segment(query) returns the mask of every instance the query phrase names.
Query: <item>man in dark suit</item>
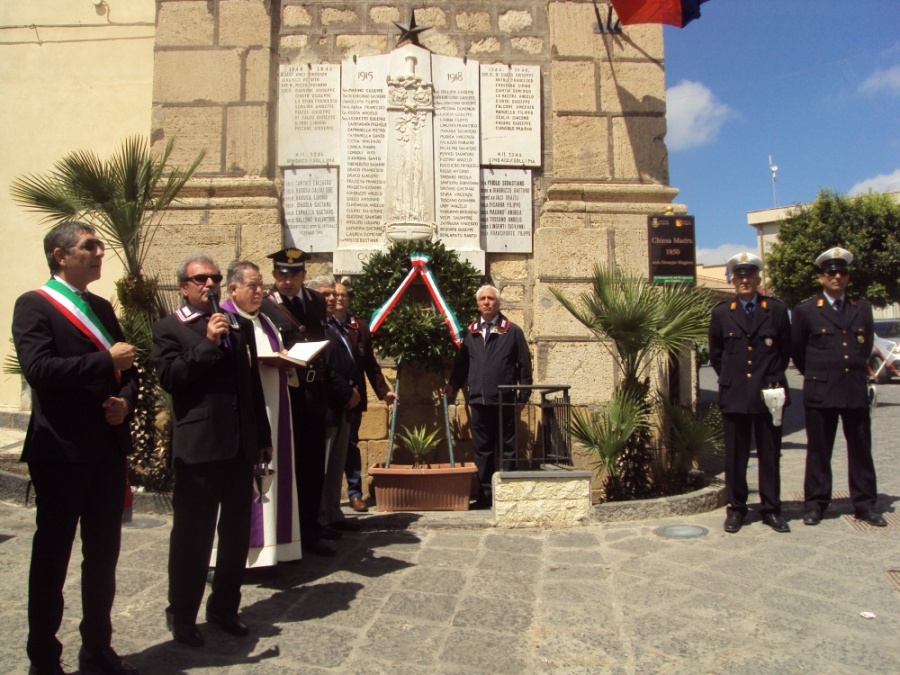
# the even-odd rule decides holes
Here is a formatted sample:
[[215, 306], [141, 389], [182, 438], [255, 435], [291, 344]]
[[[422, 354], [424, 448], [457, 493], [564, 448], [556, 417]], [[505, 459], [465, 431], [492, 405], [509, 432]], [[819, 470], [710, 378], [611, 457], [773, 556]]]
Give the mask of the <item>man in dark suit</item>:
[[367, 409], [367, 393], [366, 378], [371, 384], [376, 396], [390, 407], [398, 398], [386, 382], [374, 353], [370, 329], [366, 322], [349, 314], [350, 290], [346, 284], [335, 283], [335, 306], [332, 317], [342, 333], [347, 337], [353, 353], [356, 369], [354, 380], [360, 391], [360, 405], [349, 411], [350, 435], [344, 472], [347, 479], [349, 505], [356, 512], [368, 512], [368, 507], [363, 498], [361, 475], [361, 454], [358, 445], [362, 415]]
[[21, 460], [27, 462], [36, 497], [36, 530], [33, 541], [29, 586], [27, 653], [31, 662], [30, 674], [61, 673], [62, 645], [56, 637], [64, 611], [63, 589], [76, 530], [80, 521], [83, 557], [81, 586], [83, 612], [79, 666], [82, 672], [137, 673], [137, 669], [121, 659], [111, 647], [111, 611], [116, 590], [115, 573], [120, 547], [120, 534], [126, 484], [126, 456], [133, 449], [127, 421], [137, 400], [138, 386], [133, 363], [135, 348], [126, 343], [110, 302], [87, 292], [87, 285], [100, 278], [104, 247], [91, 226], [78, 222], [65, 222], [54, 227], [44, 238], [44, 250], [53, 277], [43, 288], [19, 296], [14, 309], [12, 331], [19, 363], [32, 391], [32, 409]]
[[839, 417], [842, 423], [847, 444], [849, 485], [856, 518], [878, 527], [887, 526], [883, 515], [874, 511], [877, 496], [876, 477], [872, 455], [867, 362], [872, 350], [874, 335], [872, 307], [867, 300], [846, 295], [846, 289], [850, 279], [849, 265], [853, 260], [853, 254], [839, 246], [820, 254], [815, 262], [823, 292], [798, 304], [792, 316], [792, 358], [804, 379], [803, 393], [808, 444], [804, 482], [805, 504], [804, 525], [818, 525], [830, 502], [832, 493], [831, 458]]
[[358, 531], [361, 527], [356, 519], [346, 519], [340, 507], [341, 488], [350, 433], [350, 413], [360, 405], [360, 395], [355, 362], [348, 337], [339, 324], [334, 321], [333, 314], [336, 303], [334, 277], [322, 276], [309, 281], [309, 287], [325, 296], [328, 319], [326, 323], [326, 337], [330, 344], [323, 353], [330, 372], [327, 394], [325, 461], [325, 474], [319, 516], [320, 529], [340, 531]]
[[717, 304], [712, 311], [709, 335], [710, 361], [718, 376], [719, 391], [718, 402], [723, 415], [726, 450], [725, 475], [728, 504], [724, 530], [730, 533], [739, 532], [747, 512], [748, 485], [746, 475], [750, 451], [751, 433], [756, 442], [759, 470], [760, 510], [763, 522], [777, 532], [785, 533], [791, 530], [781, 515], [780, 484], [780, 464], [782, 433], [779, 409], [776, 424], [763, 399], [763, 389], [781, 389], [786, 397], [788, 390], [785, 371], [790, 359], [791, 337], [787, 308], [780, 300], [758, 294], [762, 260], [752, 253], [742, 252], [726, 262], [737, 295]]
[[[335, 549], [322, 541], [323, 535], [335, 538], [340, 536], [340, 532], [320, 528], [318, 518], [324, 482], [325, 462], [327, 397], [330, 374], [323, 354], [315, 358], [308, 368], [297, 368], [301, 386], [290, 390], [294, 438], [296, 476], [297, 480], [302, 549], [304, 553], [323, 556], [335, 556]], [[287, 350], [299, 342], [326, 340], [326, 301], [322, 294], [305, 287], [306, 273], [305, 263], [311, 256], [299, 249], [290, 247], [268, 255], [273, 262], [274, 287], [264, 297], [260, 310], [276, 324]]]
[[197, 253], [184, 261], [178, 271], [178, 280], [185, 303], [178, 311], [154, 324], [152, 356], [162, 387], [172, 395], [173, 417], [172, 453], [174, 458], [173, 527], [170, 540], [167, 624], [176, 641], [199, 648], [205, 642], [195, 623], [204, 591], [218, 517], [218, 545], [215, 572], [206, 608], [207, 621], [238, 637], [250, 632], [238, 615], [243, 575], [249, 544], [254, 464], [271, 458], [272, 446], [261, 382], [255, 365], [257, 352], [251, 323], [241, 317], [219, 311], [216, 301], [223, 278], [214, 260]]
[[[477, 289], [476, 296], [480, 317], [470, 324], [465, 334], [462, 346], [455, 360], [450, 379], [444, 391], [450, 397], [466, 384], [468, 391], [467, 399], [471, 407], [471, 426], [480, 491], [476, 507], [481, 508], [489, 507], [492, 502], [492, 478], [495, 471], [495, 454], [502, 453], [503, 470], [512, 470], [516, 456], [515, 437], [516, 410], [527, 402], [531, 392], [522, 389], [514, 399], [511, 392], [500, 393], [499, 385], [532, 385], [531, 359], [524, 331], [500, 312], [501, 298], [499, 290], [490, 284]], [[501, 403], [505, 406], [502, 430], [499, 423]]]

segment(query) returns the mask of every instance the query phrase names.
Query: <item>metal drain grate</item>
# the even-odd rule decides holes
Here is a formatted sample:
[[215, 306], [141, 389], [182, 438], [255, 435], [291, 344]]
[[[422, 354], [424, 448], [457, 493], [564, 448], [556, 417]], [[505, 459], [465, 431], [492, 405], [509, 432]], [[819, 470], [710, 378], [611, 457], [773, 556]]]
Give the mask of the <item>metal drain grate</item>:
[[896, 513], [881, 513], [887, 523], [887, 527], [876, 527], [857, 519], [851, 514], [846, 514], [842, 516], [843, 520], [851, 525], [854, 529], [864, 531], [900, 530], [900, 514]]
[[[882, 514], [887, 523], [887, 528], [875, 527], [863, 521], [857, 520], [852, 513], [842, 515], [842, 519], [854, 529], [862, 531], [895, 530], [900, 529], [900, 513], [883, 512]], [[848, 490], [837, 490], [832, 492], [832, 504], [829, 509], [834, 508], [836, 502], [843, 501], [850, 502], [850, 495]], [[794, 499], [802, 504], [804, 500], [804, 495], [800, 492], [794, 492], [792, 495]]]
[[900, 570], [884, 570], [889, 580], [898, 592], [900, 590]]
[[[848, 490], [834, 490], [832, 493], [832, 503], [841, 500], [850, 500], [850, 495]], [[792, 495], [794, 500], [803, 504], [805, 500], [803, 492], [794, 492]]]

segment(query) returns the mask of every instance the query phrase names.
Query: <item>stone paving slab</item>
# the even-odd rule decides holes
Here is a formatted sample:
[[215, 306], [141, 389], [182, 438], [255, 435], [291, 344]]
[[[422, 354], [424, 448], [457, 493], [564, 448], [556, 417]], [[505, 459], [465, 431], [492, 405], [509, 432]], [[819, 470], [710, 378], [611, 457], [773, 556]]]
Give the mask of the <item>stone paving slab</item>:
[[[858, 530], [842, 516], [853, 511], [847, 500], [838, 500], [818, 527], [804, 527], [799, 520], [803, 508], [793, 495], [802, 490], [805, 437], [797, 408], [788, 424], [782, 476], [791, 534], [778, 534], [760, 523], [756, 513], [736, 536], [723, 533], [724, 509], [692, 515], [590, 525], [564, 530], [499, 531], [489, 527], [484, 511], [465, 514], [370, 514], [360, 518], [364, 530], [338, 541], [336, 559], [313, 558], [277, 568], [275, 575], [253, 572], [245, 582], [242, 615], [253, 631], [248, 639], [233, 638], [202, 622], [207, 647], [196, 651], [173, 643], [164, 625], [169, 516], [141, 516], [149, 527], [124, 527], [114, 625], [114, 647], [146, 673], [383, 673], [393, 675], [425, 673], [723, 673], [900, 673], [900, 593], [886, 572], [900, 569], [900, 532], [894, 528]], [[0, 663], [4, 672], [25, 674], [26, 584], [34, 511], [0, 503]], [[873, 425], [881, 504], [892, 513], [900, 510], [897, 410], [900, 405], [900, 383], [882, 387]], [[66, 588], [67, 612], [60, 631], [67, 668], [74, 671], [77, 663], [80, 584], [76, 548]], [[691, 539], [666, 539], [655, 530], [672, 523], [706, 527], [707, 535]], [[835, 488], [846, 489], [845, 445], [838, 439], [834, 460]]]

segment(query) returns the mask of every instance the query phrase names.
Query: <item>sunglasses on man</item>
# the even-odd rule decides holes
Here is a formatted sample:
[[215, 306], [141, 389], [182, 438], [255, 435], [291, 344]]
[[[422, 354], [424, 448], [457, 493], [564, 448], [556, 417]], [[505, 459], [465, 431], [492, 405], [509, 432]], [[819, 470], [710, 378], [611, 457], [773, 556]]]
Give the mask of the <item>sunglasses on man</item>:
[[182, 278], [182, 283], [192, 281], [200, 285], [205, 285], [211, 279], [214, 284], [218, 284], [222, 281], [223, 277], [221, 274], [199, 274]]

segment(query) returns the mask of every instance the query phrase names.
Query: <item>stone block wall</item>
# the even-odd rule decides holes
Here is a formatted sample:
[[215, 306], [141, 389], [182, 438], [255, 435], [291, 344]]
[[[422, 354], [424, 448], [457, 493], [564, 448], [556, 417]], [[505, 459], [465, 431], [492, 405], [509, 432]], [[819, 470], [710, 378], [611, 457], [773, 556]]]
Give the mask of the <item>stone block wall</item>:
[[[503, 312], [523, 327], [532, 345], [536, 383], [569, 384], [575, 405], [593, 405], [606, 401], [618, 377], [609, 352], [561, 308], [549, 290], [556, 287], [571, 297], [587, 289], [594, 266], [613, 262], [628, 270], [647, 272], [646, 216], [671, 208], [682, 214], [685, 207], [671, 204], [678, 191], [668, 185], [663, 34], [661, 26], [632, 26], [613, 36], [598, 31], [598, 13], [605, 18], [608, 4], [602, 0], [433, 0], [418, 2], [259, 0], [159, 0], [152, 136], [157, 144], [176, 136], [175, 160], [186, 163], [204, 148], [199, 180], [186, 201], [165, 224], [160, 264], [173, 266], [175, 254], [188, 248], [210, 248], [224, 264], [233, 257], [248, 257], [262, 264], [264, 254], [281, 246], [280, 173], [274, 161], [277, 68], [280, 63], [337, 63], [348, 58], [387, 53], [395, 47], [400, 33], [393, 22], [407, 22], [413, 9], [417, 25], [432, 27], [419, 35], [421, 45], [439, 55], [476, 58], [479, 62], [540, 65], [542, 78], [543, 167], [534, 171], [534, 245], [532, 254], [487, 254], [486, 275], [504, 294]], [[364, 467], [381, 460], [386, 446], [386, 410], [374, 401], [364, 422], [366, 437], [361, 439]], [[404, 423], [410, 426], [435, 416], [433, 393], [402, 394]], [[316, 255], [310, 274], [330, 271], [331, 254]], [[465, 420], [464, 406], [453, 410], [454, 420]], [[690, 397], [690, 378], [682, 390]]]

